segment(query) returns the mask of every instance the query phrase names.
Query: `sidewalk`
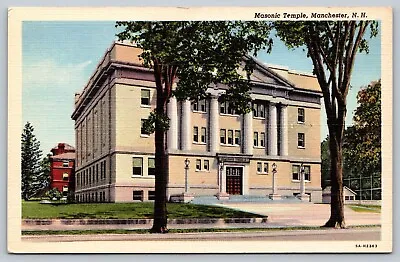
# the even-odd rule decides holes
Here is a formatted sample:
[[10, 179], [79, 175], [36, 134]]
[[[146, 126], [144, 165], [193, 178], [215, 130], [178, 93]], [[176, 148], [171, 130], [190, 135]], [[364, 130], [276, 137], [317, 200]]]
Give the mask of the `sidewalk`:
[[[274, 204], [245, 202], [247, 203], [220, 203], [215, 205], [244, 211], [259, 214], [261, 218], [253, 219], [242, 219], [238, 220], [232, 219], [177, 219], [169, 221], [168, 228], [173, 229], [204, 228], [268, 228], [291, 227], [314, 227], [322, 226], [329, 219], [330, 213], [330, 205], [326, 204], [298, 203], [278, 203]], [[105, 221], [81, 220], [59, 220], [45, 221], [44, 219], [42, 224], [30, 223], [22, 223], [22, 230], [85, 230], [108, 229], [149, 229], [152, 223], [152, 219], [144, 219], [139, 221], [125, 220], [119, 220], [120, 223], [112, 224]], [[381, 224], [381, 213], [364, 213], [356, 212], [345, 206], [345, 220], [347, 226], [366, 225], [377, 225]], [[263, 219], [261, 217], [269, 217]]]

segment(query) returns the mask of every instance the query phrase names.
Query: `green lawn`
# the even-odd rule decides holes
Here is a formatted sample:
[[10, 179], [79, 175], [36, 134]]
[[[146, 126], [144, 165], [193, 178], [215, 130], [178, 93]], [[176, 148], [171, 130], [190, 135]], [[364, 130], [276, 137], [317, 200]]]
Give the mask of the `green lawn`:
[[377, 205], [346, 205], [349, 207], [353, 210], [357, 212], [361, 212], [376, 213], [381, 213], [381, 206]]
[[[41, 204], [36, 201], [22, 201], [22, 218], [27, 219], [40, 219], [53, 218], [74, 219], [87, 218], [110, 219], [123, 219], [146, 218], [153, 218], [153, 203], [101, 203], [79, 204], [60, 204], [56, 205], [48, 204]], [[260, 217], [260, 215], [214, 206], [188, 204], [168, 203], [167, 206], [168, 214], [168, 218], [247, 218]]]

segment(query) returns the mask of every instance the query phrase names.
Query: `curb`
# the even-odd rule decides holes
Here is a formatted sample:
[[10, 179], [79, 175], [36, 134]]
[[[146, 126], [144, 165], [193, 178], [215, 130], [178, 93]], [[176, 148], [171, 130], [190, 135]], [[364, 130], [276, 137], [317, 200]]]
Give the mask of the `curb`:
[[[23, 219], [21, 225], [24, 226], [39, 226], [62, 225], [68, 226], [71, 225], [147, 225], [153, 223], [153, 219]], [[210, 218], [172, 219], [168, 219], [168, 224], [175, 225], [182, 225], [187, 224], [191, 225], [195, 224], [209, 224], [213, 225], [220, 224], [260, 224], [267, 223], [268, 218], [266, 215], [265, 217], [253, 218]]]

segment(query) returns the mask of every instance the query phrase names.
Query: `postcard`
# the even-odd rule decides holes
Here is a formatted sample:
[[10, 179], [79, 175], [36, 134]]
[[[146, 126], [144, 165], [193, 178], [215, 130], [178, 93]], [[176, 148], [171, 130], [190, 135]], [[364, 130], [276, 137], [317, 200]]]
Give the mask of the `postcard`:
[[71, 8], [49, 7], [9, 7], [8, 15], [8, 252], [13, 253], [386, 253], [392, 252], [392, 11], [386, 7], [265, 7], [81, 7]]

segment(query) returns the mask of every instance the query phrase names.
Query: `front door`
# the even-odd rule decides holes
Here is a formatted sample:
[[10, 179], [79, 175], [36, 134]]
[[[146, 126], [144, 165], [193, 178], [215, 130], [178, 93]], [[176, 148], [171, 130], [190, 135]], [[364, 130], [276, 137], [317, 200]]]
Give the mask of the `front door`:
[[231, 195], [242, 195], [242, 189], [243, 167], [226, 167], [226, 192]]

